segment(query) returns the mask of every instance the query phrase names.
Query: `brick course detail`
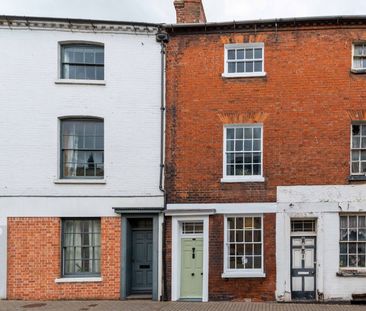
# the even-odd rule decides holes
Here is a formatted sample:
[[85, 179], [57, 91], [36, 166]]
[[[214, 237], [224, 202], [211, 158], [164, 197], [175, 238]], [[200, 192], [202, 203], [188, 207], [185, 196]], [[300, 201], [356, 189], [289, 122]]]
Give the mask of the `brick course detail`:
[[61, 218], [8, 218], [8, 299], [37, 300], [80, 299], [119, 299], [120, 291], [120, 243], [121, 221], [120, 217], [109, 217], [101, 218], [101, 272], [102, 282], [88, 283], [55, 283], [55, 279], [61, 278]]

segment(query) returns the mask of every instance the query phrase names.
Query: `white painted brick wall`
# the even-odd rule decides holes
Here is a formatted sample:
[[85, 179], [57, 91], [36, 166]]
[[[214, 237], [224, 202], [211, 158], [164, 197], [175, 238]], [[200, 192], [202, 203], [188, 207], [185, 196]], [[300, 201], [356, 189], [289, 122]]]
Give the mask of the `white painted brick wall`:
[[[83, 33], [79, 32], [0, 29], [0, 195], [100, 195], [104, 196], [147, 195], [161, 195], [159, 188], [160, 126], [160, 46], [153, 35], [121, 34], [113, 33]], [[55, 184], [54, 180], [58, 178], [58, 159], [59, 149], [58, 116], [86, 115], [103, 117], [105, 126], [105, 185], [71, 185]], [[55, 85], [58, 73], [58, 42], [65, 40], [81, 40], [101, 42], [105, 44], [105, 75], [106, 85]]]

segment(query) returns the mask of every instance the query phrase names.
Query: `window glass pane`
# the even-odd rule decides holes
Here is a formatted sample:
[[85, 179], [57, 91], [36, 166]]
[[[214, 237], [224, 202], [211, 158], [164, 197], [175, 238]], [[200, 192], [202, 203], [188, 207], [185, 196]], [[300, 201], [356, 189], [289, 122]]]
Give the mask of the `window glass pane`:
[[234, 141], [232, 140], [228, 140], [226, 143], [226, 150], [229, 151], [234, 151]]
[[259, 164], [254, 164], [253, 167], [253, 175], [261, 175], [261, 165]]
[[233, 176], [234, 174], [234, 165], [227, 165], [227, 169], [226, 174], [229, 176]]
[[239, 60], [240, 59], [244, 59], [244, 49], [238, 49], [237, 52], [237, 59]]
[[244, 156], [244, 163], [252, 163], [252, 153], [245, 153]]
[[231, 73], [235, 73], [236, 63], [234, 62], [229, 62], [228, 65], [228, 72]]
[[262, 61], [255, 61], [254, 64], [254, 71], [257, 72], [262, 72]]
[[255, 49], [254, 50], [254, 57], [257, 59], [261, 59], [262, 57], [262, 48], [257, 48]]
[[238, 62], [237, 65], [237, 72], [239, 72], [243, 73], [244, 71], [244, 62]]
[[253, 49], [246, 49], [245, 52], [245, 58], [248, 59], [253, 59], [254, 54], [253, 53]]
[[104, 80], [104, 67], [96, 67], [96, 79], [99, 80]]
[[358, 125], [353, 125], [352, 128], [352, 135], [355, 136], [360, 135], [360, 126]]
[[235, 151], [242, 151], [243, 149], [243, 141], [239, 140], [238, 140], [236, 141], [235, 142]]
[[243, 176], [243, 165], [236, 165], [235, 168], [235, 175], [241, 176], [242, 174]]
[[354, 55], [358, 56], [362, 56], [363, 48], [363, 46], [361, 45], [355, 45], [354, 48]]
[[234, 139], [234, 130], [233, 128], [229, 128], [227, 129], [226, 130], [226, 135], [227, 137], [225, 138], [230, 139]]
[[229, 50], [228, 51], [228, 59], [230, 60], [234, 60], [235, 58], [235, 50], [233, 49]]
[[254, 62], [246, 62], [246, 70], [244, 71], [249, 72], [253, 72], [254, 68]]
[[86, 66], [86, 79], [91, 80], [96, 80], [96, 68], [92, 66]]
[[252, 128], [245, 128], [245, 139], [252, 139]]
[[235, 130], [236, 138], [237, 139], [242, 139], [243, 137], [243, 128], [238, 128]]
[[90, 64], [95, 64], [95, 59], [94, 55], [95, 55], [94, 53], [90, 51], [86, 51], [85, 54], [85, 63]]
[[242, 153], [236, 153], [235, 156], [235, 163], [238, 164], [242, 164], [244, 159], [244, 154]]
[[352, 162], [352, 173], [359, 173], [359, 163], [357, 162]]
[[252, 140], [245, 140], [244, 143], [244, 150], [247, 151], [252, 151]]
[[253, 131], [253, 138], [261, 138], [261, 128], [254, 128]]
[[261, 141], [259, 140], [254, 140], [253, 143], [253, 150], [256, 151], [260, 151], [261, 149]]
[[98, 51], [95, 55], [95, 60], [97, 65], [98, 64], [103, 65], [104, 63], [104, 52], [102, 52], [103, 48], [99, 48], [99, 53]]
[[233, 164], [234, 162], [234, 154], [230, 153], [231, 154], [227, 154], [227, 160], [226, 158], [227, 164]]
[[[358, 151], [352, 151], [352, 160], [355, 161], [359, 161], [360, 159], [359, 160], [360, 152]], [[364, 151], [365, 152], [365, 156], [366, 156], [366, 152]]]

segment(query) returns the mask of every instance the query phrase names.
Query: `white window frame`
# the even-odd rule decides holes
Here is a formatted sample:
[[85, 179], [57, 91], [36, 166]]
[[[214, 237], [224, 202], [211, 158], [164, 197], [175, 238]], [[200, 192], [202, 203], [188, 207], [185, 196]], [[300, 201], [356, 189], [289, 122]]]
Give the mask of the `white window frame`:
[[[102, 85], [102, 86], [106, 85], [106, 63], [105, 44], [102, 42], [93, 41], [75, 40], [66, 40], [64, 41], [59, 41], [58, 44], [57, 67], [57, 76], [55, 80], [55, 84], [67, 84], [88, 85]], [[74, 79], [61, 78], [62, 72], [61, 66], [62, 62], [62, 48], [68, 45], [83, 45], [98, 46], [103, 47], [104, 51], [104, 68], [103, 66], [104, 74], [104, 79], [102, 80]]]
[[[350, 162], [349, 160], [350, 166], [350, 176], [366, 176], [366, 173], [361, 173], [363, 172], [356, 173], [352, 172], [352, 163], [357, 161], [353, 161], [352, 155], [352, 151], [355, 150], [360, 150], [364, 149], [366, 152], [366, 148], [361, 148], [362, 144], [362, 130], [360, 127], [360, 148], [353, 148], [353, 127], [354, 125], [365, 126], [366, 128], [366, 123], [362, 122], [354, 122], [356, 123], [352, 123], [350, 127]], [[361, 166], [361, 161], [360, 159], [356, 162], [360, 164]], [[359, 170], [360, 172], [360, 168], [359, 166]]]
[[[356, 241], [348, 241], [350, 240], [345, 241], [341, 241], [341, 237], [340, 233], [341, 227], [341, 217], [347, 217], [347, 222], [350, 216], [352, 216], [357, 217], [357, 221], [358, 223], [358, 216], [366, 216], [366, 214], [362, 212], [359, 213], [340, 213], [339, 216], [339, 245], [338, 256], [339, 262], [338, 266], [340, 271], [351, 271], [349, 270], [355, 271], [366, 272], [366, 266], [364, 267], [359, 267], [345, 266], [341, 267], [340, 262], [340, 255], [341, 257], [340, 246], [341, 244], [345, 244], [349, 245], [351, 243], [355, 243], [357, 249], [357, 244], [360, 243], [366, 243], [366, 241], [360, 241], [359, 242], [358, 237]], [[360, 228], [357, 223], [357, 234]], [[347, 251], [346, 255], [349, 256], [349, 251]], [[347, 226], [347, 230], [349, 230], [350, 229], [348, 225]], [[357, 253], [358, 255], [358, 250]]]
[[[266, 72], [264, 71], [265, 65], [265, 53], [264, 44], [263, 42], [260, 42], [256, 43], [252, 43], [230, 44], [225, 44], [224, 47], [224, 72], [221, 77], [231, 78], [244, 77], [262, 77], [266, 76]], [[243, 48], [261, 48], [262, 50], [262, 71], [260, 72], [251, 72], [229, 73], [228, 70], [228, 50], [235, 49], [240, 49]]]
[[[224, 258], [222, 278], [262, 278], [266, 277], [264, 270], [264, 236], [263, 231], [264, 233], [263, 227], [264, 223], [263, 218], [263, 214], [225, 214], [224, 217], [224, 252], [223, 250]], [[261, 265], [261, 269], [232, 269], [228, 268], [228, 246], [227, 248], [228, 240], [228, 227], [227, 223], [229, 218], [233, 218], [234, 217], [261, 217], [261, 261], [262, 259]]]
[[[224, 125], [223, 130], [223, 177], [220, 181], [224, 183], [241, 182], [263, 182], [266, 180], [263, 176], [263, 157], [264, 153], [263, 148], [263, 136], [264, 132], [262, 123], [257, 123], [253, 124], [228, 124]], [[235, 176], [229, 175], [226, 174], [227, 165], [226, 152], [226, 129], [229, 128], [261, 128], [261, 171], [260, 175]]]
[[[353, 42], [352, 47], [352, 60], [351, 58], [352, 66], [351, 71], [355, 73], [366, 73], [366, 67], [360, 68], [356, 68], [354, 64], [355, 52], [355, 46], [360, 45], [365, 45], [366, 47], [366, 42]], [[366, 58], [366, 54], [364, 57]]]

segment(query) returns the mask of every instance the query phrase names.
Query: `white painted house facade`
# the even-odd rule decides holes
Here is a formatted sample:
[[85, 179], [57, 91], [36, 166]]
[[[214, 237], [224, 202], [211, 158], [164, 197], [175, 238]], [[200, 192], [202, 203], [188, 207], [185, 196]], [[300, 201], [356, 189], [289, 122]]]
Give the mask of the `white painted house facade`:
[[[58, 220], [59, 228], [44, 227], [45, 241], [49, 232], [59, 232], [57, 248], [48, 250], [56, 253], [57, 277], [51, 277], [48, 287], [70, 285], [72, 289], [62, 288], [64, 298], [73, 298], [73, 283], [94, 284], [97, 288], [95, 297], [122, 298], [131, 293], [139, 292], [152, 295], [155, 300], [161, 295], [161, 244], [164, 198], [161, 185], [161, 143], [162, 68], [161, 45], [155, 38], [159, 27], [153, 24], [61, 19], [0, 17], [0, 41], [2, 46], [0, 61], [0, 143], [0, 298], [27, 299], [27, 292], [36, 291], [42, 280], [34, 280], [35, 286], [13, 279], [13, 275], [19, 274], [16, 252], [21, 251], [19, 244], [15, 250], [6, 243], [13, 240], [10, 235], [29, 225], [29, 236], [23, 236], [30, 246], [34, 242], [32, 237], [42, 236], [42, 232], [33, 232], [32, 221]], [[119, 224], [126, 223], [117, 239], [122, 257], [118, 261], [119, 271], [132, 271], [136, 274], [128, 273], [129, 280], [122, 278], [111, 295], [104, 295], [103, 283], [107, 278], [105, 257], [109, 256], [103, 243], [110, 238], [102, 231], [107, 228], [102, 218], [114, 219]], [[139, 234], [143, 234], [148, 242], [145, 246], [149, 251], [141, 250], [142, 254], [128, 254], [138, 246]], [[35, 266], [34, 274], [47, 273], [35, 264], [41, 252], [27, 257], [28, 265]], [[139, 267], [133, 266], [131, 256], [145, 256]], [[62, 298], [56, 287], [56, 292], [50, 299]], [[128, 249], [123, 241], [134, 244]], [[24, 287], [17, 293], [16, 286]], [[81, 290], [78, 298], [83, 298]]]
[[298, 298], [322, 301], [348, 301], [358, 298], [352, 295], [364, 295], [366, 291], [366, 285], [365, 281], [366, 271], [364, 267], [366, 238], [365, 214], [366, 210], [366, 189], [364, 185], [328, 185], [324, 186], [282, 186], [277, 188], [276, 252], [277, 270], [276, 298], [280, 301], [290, 301], [296, 299], [296, 292], [301, 292], [312, 296]]

